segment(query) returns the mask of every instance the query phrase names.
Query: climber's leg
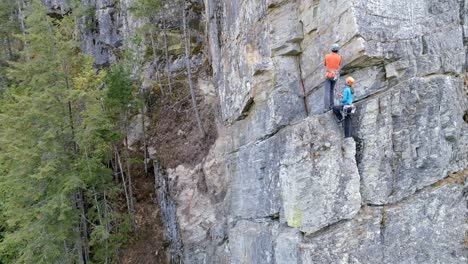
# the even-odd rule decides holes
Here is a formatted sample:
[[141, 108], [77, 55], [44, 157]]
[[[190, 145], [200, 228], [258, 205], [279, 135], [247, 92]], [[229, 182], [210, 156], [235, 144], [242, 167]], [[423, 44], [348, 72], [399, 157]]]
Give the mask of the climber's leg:
[[333, 112], [339, 121], [342, 121], [343, 117], [341, 113], [341, 109], [343, 108], [343, 105], [335, 105], [337, 106], [333, 106]]
[[352, 120], [351, 115], [347, 115], [344, 120], [344, 130], [345, 138], [352, 137]]
[[332, 109], [333, 109], [334, 103], [334, 91], [335, 85], [337, 81], [333, 79], [330, 79], [330, 83], [329, 96], [329, 108]]
[[324, 91], [324, 112], [330, 110], [330, 99], [331, 101], [330, 95], [330, 91], [332, 91], [331, 87], [332, 85], [332, 81], [331, 79], [327, 79], [325, 80]]

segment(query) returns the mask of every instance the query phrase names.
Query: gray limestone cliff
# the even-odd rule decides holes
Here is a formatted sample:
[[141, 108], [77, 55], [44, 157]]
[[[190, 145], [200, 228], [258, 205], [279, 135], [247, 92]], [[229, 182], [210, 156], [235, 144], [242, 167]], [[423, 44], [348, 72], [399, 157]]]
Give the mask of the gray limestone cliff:
[[[84, 10], [82, 16], [78, 18], [77, 17], [81, 41], [81, 48], [87, 54], [91, 55], [94, 59], [95, 65], [99, 67], [107, 66], [115, 62], [116, 56], [125, 48], [125, 44], [129, 45], [132, 35], [143, 22], [133, 17], [128, 10], [131, 5], [136, 0], [79, 0], [77, 4]], [[42, 4], [47, 7], [51, 16], [59, 17], [69, 13], [72, 5], [66, 0], [41, 0]]]
[[[467, 231], [468, 119], [467, 77], [468, 51], [468, 0], [205, 0], [203, 18], [212, 77], [200, 82], [199, 90], [214, 88], [220, 105], [220, 116], [217, 121], [218, 138], [199, 164], [180, 164], [166, 170], [164, 195], [170, 197], [172, 225], [177, 227], [181, 259], [184, 263], [282, 264], [293, 263], [426, 263], [467, 264]], [[355, 79], [357, 113], [353, 117], [354, 138], [343, 139], [342, 129], [330, 112], [323, 114], [323, 57], [333, 43], [339, 43], [344, 61], [343, 74], [338, 86], [342, 86], [344, 78], [352, 75]], [[111, 3], [91, 1], [95, 9], [98, 29], [84, 33], [83, 47], [100, 65], [112, 63], [112, 49], [120, 49], [137, 21]], [[62, 10], [56, 1], [44, 0], [54, 10]]]
[[[209, 156], [195, 168], [182, 165], [169, 171], [169, 177], [178, 179], [171, 188], [191, 191], [191, 195], [175, 195], [186, 263], [466, 263], [466, 219], [467, 207], [463, 181], [468, 173], [468, 124], [462, 119], [468, 108], [466, 92], [467, 3], [455, 0], [382, 1], [342, 1], [266, 0], [262, 1], [218, 0], [205, 0], [207, 27], [213, 66], [213, 82], [218, 90], [224, 127]], [[340, 43], [345, 64], [342, 80], [351, 74], [356, 80], [357, 114], [353, 117], [354, 139], [343, 140], [342, 129], [336, 123], [331, 113], [320, 114], [322, 107], [323, 57], [334, 42]], [[196, 185], [202, 176], [207, 185], [207, 190], [198, 191]], [[455, 176], [448, 176], [454, 172], [461, 172]]]

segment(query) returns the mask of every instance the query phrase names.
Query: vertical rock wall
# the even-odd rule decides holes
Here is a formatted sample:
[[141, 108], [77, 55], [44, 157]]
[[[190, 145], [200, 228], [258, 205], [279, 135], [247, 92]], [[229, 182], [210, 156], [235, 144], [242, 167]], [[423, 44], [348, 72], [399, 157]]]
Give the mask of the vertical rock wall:
[[[465, 263], [466, 198], [463, 192], [468, 163], [468, 125], [462, 118], [468, 107], [464, 81], [466, 69], [466, 5], [464, 1], [450, 0], [387, 1], [379, 0], [334, 1], [268, 0], [263, 1], [221, 0], [205, 0], [207, 29], [214, 73], [213, 82], [218, 88], [223, 124], [220, 128], [220, 137], [203, 163], [193, 168], [182, 165], [169, 172], [178, 207], [177, 213], [184, 244], [185, 263]], [[356, 89], [357, 113], [353, 118], [354, 138], [343, 140], [342, 128], [336, 124], [331, 113], [321, 114], [323, 106], [323, 57], [334, 42], [340, 43], [345, 64], [339, 87], [349, 74], [357, 79]]]
[[[462, 118], [468, 111], [466, 66], [468, 61], [468, 0], [351, 0], [204, 0], [207, 41], [213, 78], [220, 102], [221, 119], [218, 128], [219, 138], [201, 163], [194, 166], [183, 164], [167, 171], [167, 189], [175, 208], [185, 263], [466, 263], [466, 226], [467, 204], [465, 179], [468, 173], [468, 124]], [[340, 43], [344, 62], [343, 75], [337, 87], [342, 88], [344, 78], [351, 74], [355, 79], [357, 113], [353, 116], [354, 138], [344, 140], [341, 128], [330, 113], [323, 114], [323, 57], [334, 42]], [[112, 50], [121, 47], [139, 22], [126, 13], [127, 1], [123, 1], [117, 10], [114, 2], [92, 1], [84, 3], [95, 8], [97, 28], [84, 32], [83, 47], [101, 66], [112, 62]], [[62, 10], [55, 1], [43, 0], [53, 10]]]
[[[145, 22], [132, 16], [128, 9], [136, 0], [81, 0], [77, 3], [81, 9], [80, 16], [76, 17], [81, 39], [81, 47], [84, 52], [92, 56], [96, 66], [101, 67], [110, 65], [115, 62], [117, 56], [121, 56], [125, 47], [132, 46], [132, 38], [137, 28]], [[60, 17], [69, 13], [74, 6], [66, 0], [41, 0], [42, 4], [47, 7], [51, 16]]]

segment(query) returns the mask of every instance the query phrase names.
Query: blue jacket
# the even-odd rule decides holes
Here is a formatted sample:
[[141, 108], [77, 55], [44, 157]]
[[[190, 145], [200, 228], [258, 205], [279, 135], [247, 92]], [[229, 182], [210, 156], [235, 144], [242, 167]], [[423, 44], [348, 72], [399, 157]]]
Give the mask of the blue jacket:
[[340, 102], [345, 105], [349, 105], [352, 104], [353, 100], [353, 95], [351, 91], [351, 88], [347, 85], [346, 85], [344, 90], [342, 94], [342, 99], [340, 99]]

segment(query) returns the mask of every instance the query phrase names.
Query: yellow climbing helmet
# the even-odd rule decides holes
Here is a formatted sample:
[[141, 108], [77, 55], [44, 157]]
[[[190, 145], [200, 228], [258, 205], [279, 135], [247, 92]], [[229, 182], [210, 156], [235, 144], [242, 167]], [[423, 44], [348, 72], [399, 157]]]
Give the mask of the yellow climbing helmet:
[[355, 81], [353, 77], [347, 77], [346, 80], [346, 84], [350, 86], [352, 86], [353, 85]]

